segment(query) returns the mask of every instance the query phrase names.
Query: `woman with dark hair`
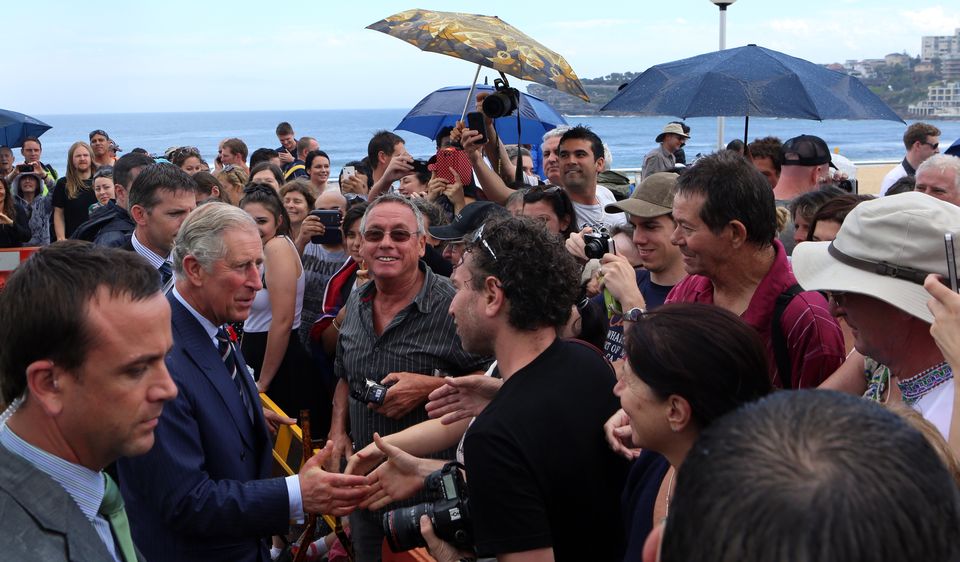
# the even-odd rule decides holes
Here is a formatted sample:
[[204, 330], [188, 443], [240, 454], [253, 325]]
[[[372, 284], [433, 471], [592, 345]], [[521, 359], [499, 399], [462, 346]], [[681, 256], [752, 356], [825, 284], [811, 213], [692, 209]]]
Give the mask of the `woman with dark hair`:
[[790, 202], [788, 210], [794, 226], [794, 243], [799, 243], [806, 240], [810, 229], [810, 224], [814, 215], [819, 207], [831, 199], [846, 194], [841, 189], [830, 186], [826, 186], [819, 190], [805, 193], [797, 197]]
[[[372, 186], [373, 181], [372, 176], [372, 171], [368, 163], [366, 157], [362, 160], [346, 162], [338, 178], [341, 192], [345, 195], [349, 193], [365, 198]], [[348, 168], [353, 168], [353, 173], [347, 176]]]
[[263, 183], [271, 185], [275, 190], [279, 191], [283, 181], [283, 173], [279, 167], [269, 162], [260, 162], [251, 169], [249, 183]]
[[[242, 350], [245, 358], [253, 369], [258, 389], [264, 392], [290, 416], [296, 417], [302, 407], [309, 406], [315, 394], [310, 386], [311, 361], [297, 338], [304, 293], [304, 271], [297, 251], [289, 237], [289, 219], [278, 194], [269, 184], [254, 183], [245, 188], [240, 207], [253, 217], [258, 227], [263, 245], [264, 258], [262, 278], [264, 287], [256, 293], [250, 315], [244, 323]], [[311, 420], [323, 428], [323, 411], [311, 412]]]
[[613, 417], [627, 416], [631, 434], [612, 444], [619, 453], [627, 452], [624, 441], [631, 447], [643, 449], [632, 468], [622, 497], [625, 523], [629, 536], [625, 560], [639, 560], [645, 539], [654, 525], [667, 517], [676, 473], [700, 432], [721, 416], [770, 392], [765, 348], [756, 331], [731, 312], [716, 306], [684, 303], [666, 305], [643, 315], [626, 332], [626, 360], [620, 366], [614, 393], [620, 398], [622, 410]]
[[819, 207], [811, 220], [809, 230], [806, 241], [830, 241], [834, 240], [845, 218], [856, 206], [862, 202], [874, 199], [873, 195], [856, 195], [851, 194], [839, 196], [829, 200]]
[[315, 197], [317, 197], [325, 191], [330, 173], [330, 158], [323, 150], [315, 150], [308, 153], [305, 160], [305, 166]]
[[169, 153], [169, 158], [170, 162], [178, 167], [191, 176], [203, 170], [203, 161], [200, 153], [198, 149], [194, 147], [187, 147], [186, 146], [176, 148]]
[[0, 248], [20, 247], [31, 238], [31, 231], [29, 225], [29, 217], [27, 209], [18, 203], [10, 189], [6, 179], [0, 176]]
[[98, 202], [92, 187], [92, 177], [95, 171], [90, 146], [84, 142], [75, 142], [68, 151], [67, 174], [58, 180], [53, 189], [53, 223], [56, 240], [61, 240], [69, 238], [76, 228], [89, 218], [89, 208]]
[[546, 224], [548, 230], [560, 236], [565, 240], [576, 230], [576, 224], [574, 210], [572, 203], [567, 193], [562, 189], [556, 186], [536, 186], [524, 191], [519, 206], [519, 214], [540, 220]]

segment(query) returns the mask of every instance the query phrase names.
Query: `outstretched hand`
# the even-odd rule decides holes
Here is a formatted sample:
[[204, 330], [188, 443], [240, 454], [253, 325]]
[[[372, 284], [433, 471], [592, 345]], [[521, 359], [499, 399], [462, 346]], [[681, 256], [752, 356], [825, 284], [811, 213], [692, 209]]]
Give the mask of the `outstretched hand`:
[[369, 480], [366, 476], [339, 474], [325, 471], [322, 466], [330, 457], [333, 452], [333, 445], [329, 442], [323, 449], [308, 460], [299, 472], [299, 478], [302, 502], [304, 512], [337, 516], [346, 515], [353, 511], [368, 493], [369, 487]]
[[445, 384], [430, 393], [426, 409], [430, 418], [441, 418], [441, 423], [448, 425], [461, 420], [477, 416], [493, 398], [503, 384], [503, 380], [485, 375], [468, 375], [459, 377], [445, 377]]
[[424, 479], [430, 472], [429, 462], [413, 456], [396, 447], [385, 442], [379, 435], [374, 433], [374, 442], [378, 449], [385, 455], [387, 460], [379, 466], [369, 475], [370, 483], [367, 496], [360, 504], [361, 509], [378, 510], [394, 502], [409, 498], [416, 494], [424, 486]]

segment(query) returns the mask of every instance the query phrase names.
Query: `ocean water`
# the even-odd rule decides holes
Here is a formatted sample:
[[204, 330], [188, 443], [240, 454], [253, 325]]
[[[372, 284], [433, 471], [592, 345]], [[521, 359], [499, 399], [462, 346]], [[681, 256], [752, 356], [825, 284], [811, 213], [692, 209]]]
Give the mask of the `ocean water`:
[[[41, 137], [43, 144], [43, 161], [51, 164], [62, 173], [66, 170], [66, 156], [69, 146], [77, 140], [87, 141], [90, 130], [103, 129], [126, 151], [139, 146], [153, 153], [161, 153], [169, 147], [185, 145], [198, 147], [207, 161], [212, 163], [216, 155], [218, 142], [224, 138], [235, 137], [244, 139], [251, 151], [261, 147], [276, 148], [279, 144], [274, 133], [276, 125], [282, 121], [291, 122], [298, 136], [307, 135], [318, 138], [320, 145], [331, 157], [334, 175], [348, 161], [362, 158], [366, 153], [367, 141], [379, 129], [393, 130], [409, 109], [377, 109], [373, 110], [333, 110], [55, 115], [35, 116], [54, 127]], [[815, 134], [825, 139], [831, 148], [853, 160], [900, 160], [904, 151], [901, 138], [906, 126], [900, 123], [885, 121], [817, 121], [753, 118], [750, 122], [749, 135], [750, 139], [770, 135], [785, 139], [801, 134]], [[639, 168], [644, 155], [655, 146], [654, 138], [671, 118], [628, 116], [567, 116], [568, 123], [589, 125], [612, 149], [614, 168]], [[686, 150], [689, 159], [697, 154], [711, 152], [716, 144], [716, 118], [686, 119], [692, 130]], [[427, 157], [436, 151], [432, 140], [406, 131], [397, 131], [406, 141], [408, 149], [415, 157]], [[960, 137], [960, 121], [931, 121], [942, 130], [941, 151]], [[743, 137], [743, 118], [726, 118], [725, 141]]]

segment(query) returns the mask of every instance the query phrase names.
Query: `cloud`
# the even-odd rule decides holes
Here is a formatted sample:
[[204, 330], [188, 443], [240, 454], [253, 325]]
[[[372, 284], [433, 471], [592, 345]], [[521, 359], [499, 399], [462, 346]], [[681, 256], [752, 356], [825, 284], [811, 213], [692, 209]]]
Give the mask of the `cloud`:
[[938, 35], [954, 35], [956, 29], [960, 27], [960, 15], [955, 10], [947, 11], [940, 5], [916, 10], [904, 10], [899, 12], [899, 17], [907, 23], [912, 30], [925, 36]]

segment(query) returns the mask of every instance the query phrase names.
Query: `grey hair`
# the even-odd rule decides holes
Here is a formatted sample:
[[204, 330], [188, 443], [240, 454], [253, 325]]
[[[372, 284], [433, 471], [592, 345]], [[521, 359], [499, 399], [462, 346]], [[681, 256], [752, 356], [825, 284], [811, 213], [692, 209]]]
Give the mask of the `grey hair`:
[[613, 157], [609, 147], [606, 142], [603, 142], [604, 156], [604, 165], [602, 171], [608, 171], [612, 169]]
[[542, 142], [545, 142], [550, 139], [556, 137], [561, 137], [565, 133], [573, 127], [566, 125], [562, 125], [548, 131], [544, 134], [542, 138]]
[[183, 276], [183, 260], [188, 255], [192, 255], [208, 272], [215, 261], [226, 257], [226, 248], [223, 242], [223, 236], [226, 231], [232, 229], [246, 229], [257, 230], [256, 223], [249, 214], [235, 206], [220, 202], [212, 202], [196, 208], [183, 222], [175, 240], [172, 252], [173, 268], [179, 278]]
[[525, 147], [514, 144], [505, 145], [505, 149], [509, 157], [512, 161], [516, 160], [518, 153], [522, 156], [532, 157], [530, 150]]
[[916, 170], [916, 176], [922, 172], [932, 170], [942, 173], [950, 170], [954, 170], [954, 188], [960, 193], [960, 157], [944, 154], [935, 154], [923, 162]]
[[361, 233], [365, 232], [367, 219], [372, 210], [381, 204], [388, 203], [397, 203], [405, 206], [411, 210], [416, 218], [417, 228], [416, 234], [424, 234], [425, 228], [423, 214], [409, 199], [393, 193], [388, 193], [381, 196], [369, 203], [360, 223], [360, 229]]

